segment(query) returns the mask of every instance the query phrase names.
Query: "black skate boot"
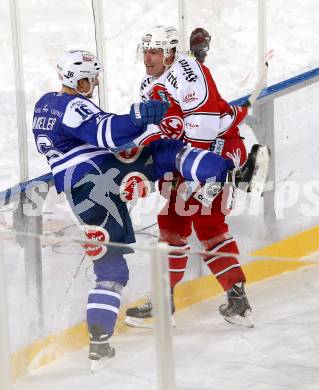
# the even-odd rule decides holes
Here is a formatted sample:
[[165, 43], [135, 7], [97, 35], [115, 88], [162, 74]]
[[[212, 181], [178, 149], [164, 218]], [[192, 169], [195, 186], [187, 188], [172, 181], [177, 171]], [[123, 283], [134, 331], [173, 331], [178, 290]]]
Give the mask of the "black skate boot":
[[247, 298], [244, 288], [244, 283], [240, 282], [233, 285], [231, 289], [227, 291], [227, 297], [228, 303], [219, 306], [220, 313], [224, 318], [227, 322], [252, 328], [254, 325], [251, 315], [252, 311]]
[[99, 360], [103, 358], [111, 358], [115, 356], [115, 349], [108, 344], [109, 335], [105, 334], [105, 331], [98, 325], [93, 325], [90, 329], [90, 336], [89, 355], [89, 359], [94, 360]]
[[252, 148], [245, 163], [239, 168], [235, 168], [231, 171], [229, 173], [227, 181], [232, 183], [236, 187], [250, 193], [254, 193], [256, 195], [261, 195], [264, 189], [267, 180], [270, 158], [270, 151], [268, 147], [264, 145], [254, 144]]
[[[140, 306], [134, 307], [127, 309], [126, 314], [125, 323], [130, 326], [134, 327], [147, 328], [153, 328], [153, 307], [151, 297], [149, 297], [144, 304]], [[176, 326], [175, 319], [174, 321], [173, 315], [175, 311], [175, 306], [174, 302], [173, 289], [171, 289], [171, 293], [172, 321], [172, 326]]]

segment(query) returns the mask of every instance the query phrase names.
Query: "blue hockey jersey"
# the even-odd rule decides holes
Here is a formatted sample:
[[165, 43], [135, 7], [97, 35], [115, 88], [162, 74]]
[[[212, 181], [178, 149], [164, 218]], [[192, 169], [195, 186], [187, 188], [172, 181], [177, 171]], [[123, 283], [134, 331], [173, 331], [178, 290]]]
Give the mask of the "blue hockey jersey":
[[[126, 148], [140, 145], [147, 136], [146, 127], [136, 127], [132, 122], [129, 115], [118, 115], [105, 112], [89, 100], [79, 95], [71, 95], [64, 93], [51, 92], [44, 95], [37, 101], [34, 111], [33, 124], [33, 132], [38, 151], [45, 155], [53, 173], [56, 187], [58, 193], [62, 192], [66, 186], [65, 174], [68, 170], [72, 171], [71, 180], [66, 184], [73, 185], [92, 169], [92, 164], [100, 165], [107, 154]], [[148, 125], [152, 134], [152, 125]], [[71, 169], [76, 166], [76, 171]]]

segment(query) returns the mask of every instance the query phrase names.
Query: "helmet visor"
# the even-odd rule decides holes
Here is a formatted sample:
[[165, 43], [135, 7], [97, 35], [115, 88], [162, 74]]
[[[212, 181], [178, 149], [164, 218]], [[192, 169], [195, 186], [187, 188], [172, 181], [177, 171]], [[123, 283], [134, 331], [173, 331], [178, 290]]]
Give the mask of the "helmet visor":
[[152, 48], [144, 47], [143, 44], [139, 44], [137, 47], [136, 52], [136, 57], [137, 61], [144, 61], [144, 55], [148, 53], [152, 54], [153, 55], [158, 55], [164, 52], [162, 48]]

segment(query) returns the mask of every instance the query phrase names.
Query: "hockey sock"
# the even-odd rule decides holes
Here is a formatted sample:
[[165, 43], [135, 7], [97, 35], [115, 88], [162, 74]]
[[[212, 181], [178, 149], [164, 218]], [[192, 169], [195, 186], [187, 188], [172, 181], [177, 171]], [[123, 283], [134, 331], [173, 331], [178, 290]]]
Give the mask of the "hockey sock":
[[177, 249], [169, 253], [169, 257], [168, 258], [169, 262], [170, 284], [172, 288], [183, 278], [188, 258], [187, 253], [178, 251], [178, 249], [185, 251], [185, 250], [189, 249], [189, 245], [188, 244], [184, 245], [178, 246], [173, 245]]
[[[231, 237], [218, 244], [217, 244], [208, 250], [213, 255], [207, 256], [204, 260], [206, 264], [217, 279], [225, 291], [229, 290], [234, 284], [241, 281], [244, 282], [246, 281], [245, 276], [239, 263], [236, 257], [228, 255], [226, 254], [240, 254], [235, 240]], [[222, 254], [224, 251], [225, 255]]]
[[105, 282], [99, 282], [98, 286], [90, 291], [88, 298], [87, 311], [87, 321], [89, 329], [94, 325], [98, 325], [104, 329], [106, 333], [110, 336], [113, 334], [114, 328], [119, 310], [121, 299], [121, 291], [123, 287], [119, 284], [111, 281]]

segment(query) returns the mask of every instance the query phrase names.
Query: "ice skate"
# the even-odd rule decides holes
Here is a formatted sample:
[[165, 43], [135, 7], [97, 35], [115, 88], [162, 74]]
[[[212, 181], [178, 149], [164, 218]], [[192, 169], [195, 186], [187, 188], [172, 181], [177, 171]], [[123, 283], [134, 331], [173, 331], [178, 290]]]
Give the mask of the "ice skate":
[[247, 160], [241, 167], [233, 169], [229, 174], [228, 181], [232, 183], [236, 187], [241, 189], [247, 192], [258, 196], [262, 195], [267, 179], [270, 160], [270, 151], [268, 147], [264, 145], [254, 144], [248, 156]]
[[249, 304], [244, 288], [244, 284], [241, 282], [233, 285], [231, 289], [227, 291], [227, 297], [228, 303], [219, 306], [220, 313], [224, 318], [227, 322], [238, 325], [244, 326], [249, 328], [253, 328], [255, 326], [251, 315], [252, 310]]
[[[142, 328], [147, 328], [151, 329], [154, 328], [153, 307], [151, 298], [148, 298], [145, 303], [140, 306], [138, 306], [127, 309], [126, 314], [125, 322], [128, 326]], [[175, 307], [174, 303], [173, 294], [171, 295], [172, 317], [171, 315], [172, 326], [175, 327], [176, 323], [174, 319], [173, 314], [175, 311]]]
[[115, 349], [108, 344], [109, 335], [105, 334], [105, 333], [101, 327], [97, 325], [93, 325], [90, 330], [90, 337], [89, 354], [88, 356], [91, 361], [91, 372], [93, 373], [103, 367], [107, 367], [110, 363], [110, 359], [115, 356]]

